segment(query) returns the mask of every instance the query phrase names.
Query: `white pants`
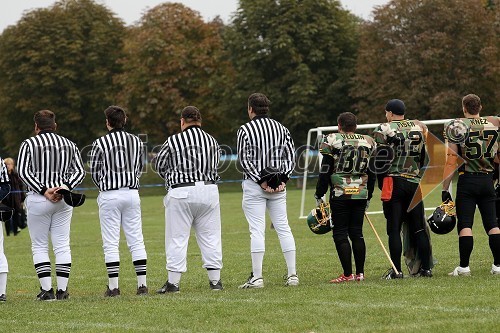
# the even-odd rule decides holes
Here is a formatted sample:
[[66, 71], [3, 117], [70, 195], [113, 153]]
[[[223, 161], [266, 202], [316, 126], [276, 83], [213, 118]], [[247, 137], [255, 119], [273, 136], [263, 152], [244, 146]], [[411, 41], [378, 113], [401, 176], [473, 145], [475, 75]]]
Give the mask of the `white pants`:
[[217, 185], [213, 184], [206, 185], [202, 182], [197, 182], [195, 186], [191, 186], [181, 187], [169, 190], [168, 194], [164, 197], [165, 215], [165, 227], [166, 269], [169, 271], [184, 273], [187, 269], [186, 258], [191, 226], [195, 229], [196, 239], [201, 252], [203, 268], [216, 269], [222, 269], [221, 223], [220, 213], [219, 194]]
[[105, 262], [116, 262], [120, 261], [119, 251], [120, 229], [122, 226], [124, 232], [129, 250], [133, 261], [147, 259], [142, 230], [142, 225], [140, 201], [138, 190], [126, 188], [120, 188], [122, 189], [100, 192], [97, 200], [99, 208], [99, 214]]
[[70, 226], [73, 209], [73, 207], [69, 206], [62, 200], [56, 203], [51, 202], [42, 195], [35, 193], [28, 193], [26, 200], [27, 216], [28, 227], [32, 245], [33, 262], [36, 264], [42, 262], [50, 262], [49, 253], [49, 236], [51, 238], [56, 264], [62, 264], [71, 263], [70, 238]]
[[267, 207], [271, 220], [279, 238], [282, 252], [295, 251], [295, 243], [293, 235], [287, 219], [286, 196], [286, 190], [282, 192], [270, 193], [265, 192], [258, 184], [251, 180], [244, 180], [242, 184], [243, 192], [243, 196], [242, 207], [249, 225], [251, 240], [251, 252], [265, 252], [265, 231], [266, 227], [265, 216]]
[[[8, 273], [8, 264], [7, 259], [4, 252], [4, 248], [3, 244], [4, 240], [3, 230], [0, 230], [0, 273]], [[2, 227], [2, 223], [0, 220], [0, 227]]]

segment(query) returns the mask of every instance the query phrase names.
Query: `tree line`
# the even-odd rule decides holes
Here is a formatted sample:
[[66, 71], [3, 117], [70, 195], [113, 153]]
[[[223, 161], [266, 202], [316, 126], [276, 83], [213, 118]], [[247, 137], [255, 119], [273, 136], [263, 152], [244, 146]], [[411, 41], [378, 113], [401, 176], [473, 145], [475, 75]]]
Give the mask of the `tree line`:
[[373, 11], [373, 19], [365, 21], [345, 10], [338, 0], [240, 0], [238, 8], [227, 25], [218, 18], [205, 23], [199, 13], [179, 3], [165, 2], [145, 12], [139, 21], [129, 26], [107, 7], [92, 0], [61, 0], [48, 7], [27, 12], [16, 24], [6, 28], [0, 36], [0, 152], [3, 156], [16, 154], [21, 141], [33, 134], [33, 113], [41, 109], [50, 109], [56, 113], [60, 133], [69, 137], [82, 147], [106, 132], [103, 110], [110, 105], [119, 104], [128, 110], [128, 129], [134, 133], [147, 135], [148, 144], [157, 145], [179, 130], [180, 111], [187, 105], [195, 105], [202, 111], [204, 127], [222, 143], [234, 147], [236, 129], [247, 120], [247, 96], [254, 92], [263, 92], [272, 100], [271, 115], [289, 128], [297, 145], [304, 143], [310, 127], [333, 125], [341, 112], [353, 111], [362, 123], [384, 121], [384, 104], [393, 97], [406, 101], [409, 116], [422, 119], [461, 117], [461, 96], [473, 92], [482, 97], [485, 114], [500, 114], [500, 9], [496, 0], [393, 0]]

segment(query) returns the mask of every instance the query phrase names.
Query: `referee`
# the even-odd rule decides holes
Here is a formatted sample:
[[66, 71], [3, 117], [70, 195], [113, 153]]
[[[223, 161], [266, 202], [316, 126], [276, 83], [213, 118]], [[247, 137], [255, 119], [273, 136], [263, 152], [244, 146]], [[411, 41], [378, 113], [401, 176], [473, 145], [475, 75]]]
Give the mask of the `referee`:
[[[270, 101], [263, 93], [253, 93], [248, 100], [248, 115], [251, 121], [241, 126], [237, 133], [237, 140], [238, 158], [244, 171], [242, 208], [249, 224], [251, 243], [252, 273], [246, 282], [238, 287], [242, 289], [264, 288], [264, 282], [262, 273], [263, 261], [265, 250], [265, 214], [267, 209], [274, 227], [278, 235], [287, 266], [288, 272], [285, 278], [285, 286], [296, 286], [300, 283], [296, 271], [296, 250], [294, 238], [288, 223], [286, 205], [286, 192], [285, 185], [295, 165], [295, 155], [294, 144], [288, 129], [268, 116]], [[269, 175], [276, 178], [277, 187], [271, 186]]]
[[[24, 140], [21, 145], [18, 160], [20, 179], [29, 187], [26, 202], [28, 227], [32, 244], [33, 263], [41, 285], [37, 299], [44, 301], [68, 299], [67, 288], [71, 266], [70, 235], [70, 226], [73, 208], [61, 200], [62, 196], [56, 193], [61, 188], [71, 190], [81, 183], [85, 176], [84, 169], [80, 153], [75, 144], [66, 138], [55, 133], [57, 125], [55, 121], [55, 114], [49, 110], [42, 110], [35, 113], [34, 118], [36, 136]], [[51, 265], [49, 255], [49, 235], [54, 251], [57, 282], [57, 291], [55, 296], [52, 286], [51, 273]]]
[[[7, 282], [8, 264], [7, 259], [4, 253], [3, 241], [4, 239], [3, 232], [0, 227], [0, 302], [6, 302], [6, 288]], [[0, 202], [9, 194], [10, 190], [9, 178], [7, 169], [1, 157], [0, 160]], [[2, 221], [0, 218], [0, 224]]]
[[165, 213], [165, 238], [167, 282], [156, 292], [160, 294], [179, 292], [179, 285], [181, 276], [187, 269], [186, 256], [191, 227], [195, 229], [196, 239], [201, 252], [203, 267], [207, 270], [209, 281], [209, 287], [213, 290], [223, 290], [220, 274], [222, 263], [221, 226], [219, 194], [216, 182], [219, 178], [217, 168], [220, 157], [220, 148], [217, 142], [213, 137], [202, 130], [201, 125], [202, 118], [199, 110], [193, 106], [188, 106], [182, 109], [180, 123], [182, 132], [168, 138], [159, 151], [155, 162], [156, 172], [164, 179], [168, 192], [164, 199]]
[[112, 297], [120, 295], [119, 282], [119, 274], [120, 258], [119, 251], [120, 229], [122, 226], [130, 250], [137, 278], [137, 295], [146, 295], [148, 291], [146, 280], [146, 272], [147, 256], [143, 237], [140, 199], [138, 191], [139, 185], [139, 178], [142, 172], [143, 146], [141, 141], [137, 136], [127, 133], [124, 129], [127, 119], [125, 110], [118, 106], [110, 106], [104, 111], [108, 133], [93, 142], [91, 154], [90, 170], [93, 181], [100, 191], [98, 198], [99, 214], [105, 261], [108, 277], [108, 286], [105, 292], [105, 297]]

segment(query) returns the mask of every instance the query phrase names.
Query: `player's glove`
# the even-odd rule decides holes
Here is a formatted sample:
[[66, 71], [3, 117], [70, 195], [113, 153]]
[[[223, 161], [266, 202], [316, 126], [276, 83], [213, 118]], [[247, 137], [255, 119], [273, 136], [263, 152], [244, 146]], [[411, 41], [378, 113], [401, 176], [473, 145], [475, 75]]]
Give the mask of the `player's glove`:
[[443, 190], [442, 193], [442, 197], [441, 195], [442, 201], [442, 202], [451, 201], [453, 201], [452, 197], [449, 191]]
[[393, 128], [388, 124], [382, 124], [380, 128], [380, 132], [386, 136], [387, 137], [394, 137], [396, 133], [395, 129]]

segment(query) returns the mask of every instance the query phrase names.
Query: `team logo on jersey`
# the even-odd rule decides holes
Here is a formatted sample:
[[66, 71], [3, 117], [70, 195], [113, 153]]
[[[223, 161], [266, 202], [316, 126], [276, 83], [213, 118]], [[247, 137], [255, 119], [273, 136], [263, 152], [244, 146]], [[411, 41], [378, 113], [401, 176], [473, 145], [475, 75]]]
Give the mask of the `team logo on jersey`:
[[445, 130], [445, 135], [451, 143], [458, 144], [465, 142], [469, 134], [469, 128], [462, 119], [455, 119], [450, 122], [450, 123], [446, 125]]

